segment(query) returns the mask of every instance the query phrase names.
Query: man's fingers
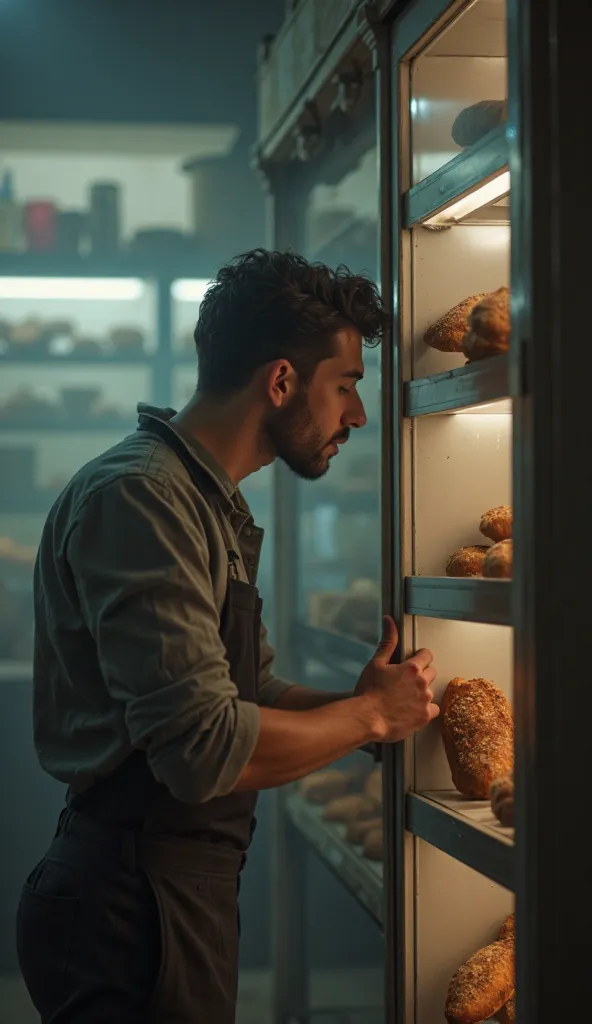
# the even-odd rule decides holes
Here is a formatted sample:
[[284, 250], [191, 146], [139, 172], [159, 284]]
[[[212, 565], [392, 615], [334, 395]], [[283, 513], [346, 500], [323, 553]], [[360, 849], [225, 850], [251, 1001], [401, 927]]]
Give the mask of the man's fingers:
[[440, 713], [440, 709], [438, 705], [434, 703], [430, 703], [428, 706], [428, 710], [429, 720], [435, 719]]
[[431, 666], [423, 670], [422, 676], [426, 683], [430, 686], [434, 681], [437, 675], [436, 669]]
[[385, 616], [383, 620], [383, 626], [382, 635], [373, 659], [376, 664], [383, 665], [388, 665], [396, 648], [398, 641], [398, 629], [393, 619], [389, 616]]
[[430, 666], [433, 660], [433, 653], [427, 649], [422, 648], [416, 652], [413, 656], [409, 658], [409, 662], [414, 664], [422, 671]]

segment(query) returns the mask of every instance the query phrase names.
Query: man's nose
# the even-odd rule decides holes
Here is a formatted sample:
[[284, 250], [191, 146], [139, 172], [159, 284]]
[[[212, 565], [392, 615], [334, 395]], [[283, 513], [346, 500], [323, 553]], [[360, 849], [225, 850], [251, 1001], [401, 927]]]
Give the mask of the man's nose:
[[359, 428], [365, 426], [367, 419], [363, 403], [360, 397], [356, 395], [356, 400], [350, 410], [348, 410], [347, 421], [348, 427], [355, 428]]

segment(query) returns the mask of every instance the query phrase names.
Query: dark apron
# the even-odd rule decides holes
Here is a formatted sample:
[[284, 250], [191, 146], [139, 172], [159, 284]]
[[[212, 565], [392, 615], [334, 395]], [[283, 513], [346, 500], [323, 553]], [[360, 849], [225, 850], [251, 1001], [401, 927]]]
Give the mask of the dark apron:
[[[235, 793], [197, 805], [180, 802], [151, 773], [144, 752], [136, 751], [110, 776], [79, 795], [70, 790], [50, 849], [28, 878], [22, 890], [17, 919], [17, 948], [23, 977], [43, 1024], [213, 1024], [234, 1024], [238, 968], [238, 879], [254, 829], [255, 793]], [[256, 588], [235, 578], [235, 552], [229, 552], [229, 581], [219, 631], [240, 700], [258, 702], [261, 602]], [[203, 494], [210, 483], [172, 430], [152, 420], [146, 428], [174, 449]]]

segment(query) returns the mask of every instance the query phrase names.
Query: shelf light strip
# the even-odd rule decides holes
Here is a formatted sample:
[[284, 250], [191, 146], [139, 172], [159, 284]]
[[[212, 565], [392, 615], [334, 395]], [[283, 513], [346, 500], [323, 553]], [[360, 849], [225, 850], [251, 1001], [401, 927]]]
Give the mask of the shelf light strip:
[[510, 192], [510, 172], [506, 170], [481, 186], [424, 221], [425, 225], [429, 227], [439, 227], [452, 225], [461, 221], [472, 213], [502, 198]]
[[144, 294], [144, 283], [141, 279], [106, 278], [7, 277], [0, 277], [0, 299], [9, 300], [65, 300], [136, 301]]

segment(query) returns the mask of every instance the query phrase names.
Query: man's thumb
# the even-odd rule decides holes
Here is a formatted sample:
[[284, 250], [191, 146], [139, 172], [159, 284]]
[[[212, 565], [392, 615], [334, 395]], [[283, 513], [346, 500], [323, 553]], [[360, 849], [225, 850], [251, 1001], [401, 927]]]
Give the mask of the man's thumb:
[[377, 650], [373, 660], [380, 665], [388, 665], [396, 648], [398, 641], [398, 629], [393, 619], [389, 616], [384, 616], [383, 621], [383, 627], [381, 639], [377, 647]]

